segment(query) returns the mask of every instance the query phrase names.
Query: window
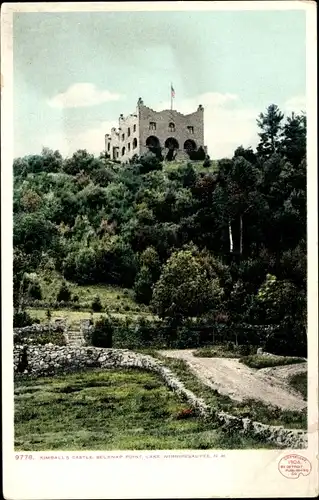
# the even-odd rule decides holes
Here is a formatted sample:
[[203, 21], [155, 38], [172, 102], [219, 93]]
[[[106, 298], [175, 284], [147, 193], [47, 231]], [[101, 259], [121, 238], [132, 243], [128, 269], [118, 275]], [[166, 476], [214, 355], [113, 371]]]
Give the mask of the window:
[[131, 134], [131, 130], [129, 127], [127, 133], [127, 134], [129, 138]]
[[107, 146], [107, 150], [110, 151], [110, 141]]
[[136, 132], [136, 124], [134, 124], [133, 128], [133, 132]]
[[149, 125], [149, 130], [156, 130], [156, 123], [154, 122], [150, 122]]
[[188, 126], [187, 129], [189, 134], [194, 134], [194, 127], [192, 126]]
[[169, 131], [171, 132], [175, 132], [175, 124], [172, 122], [170, 122], [169, 125]]
[[128, 144], [128, 151], [129, 153], [131, 149], [131, 145], [129, 142]]
[[122, 140], [123, 142], [125, 138], [125, 134], [122, 134]]
[[136, 149], [137, 145], [137, 140], [135, 137], [133, 140], [133, 149]]
[[122, 156], [126, 155], [125, 154], [125, 147], [123, 147], [122, 150]]

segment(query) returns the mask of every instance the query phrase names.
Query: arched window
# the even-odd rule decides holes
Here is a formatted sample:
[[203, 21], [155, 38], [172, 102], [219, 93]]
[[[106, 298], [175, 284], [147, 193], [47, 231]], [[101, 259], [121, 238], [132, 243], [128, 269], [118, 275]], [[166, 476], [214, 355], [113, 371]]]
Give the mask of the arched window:
[[135, 137], [133, 140], [133, 149], [136, 149], [137, 145], [137, 140]]
[[154, 122], [150, 122], [149, 125], [149, 130], [154, 130], [152, 131], [156, 130], [156, 123]]
[[109, 152], [110, 150], [110, 142], [108, 142], [107, 149]]
[[131, 130], [129, 127], [127, 133], [127, 134], [129, 138], [131, 134]]
[[192, 126], [188, 126], [187, 129], [189, 134], [194, 134], [194, 127]]
[[129, 153], [131, 149], [131, 145], [129, 142], [128, 144], [128, 151]]
[[169, 131], [171, 132], [175, 132], [175, 124], [172, 122], [170, 122], [169, 125]]
[[122, 156], [126, 155], [125, 154], [125, 147], [123, 147], [122, 150]]

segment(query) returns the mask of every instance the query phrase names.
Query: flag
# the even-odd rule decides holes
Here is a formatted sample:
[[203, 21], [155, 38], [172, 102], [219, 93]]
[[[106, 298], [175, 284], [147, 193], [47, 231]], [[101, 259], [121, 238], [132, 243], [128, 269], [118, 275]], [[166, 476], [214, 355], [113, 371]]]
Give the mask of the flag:
[[174, 98], [175, 98], [175, 91], [171, 83], [171, 97]]

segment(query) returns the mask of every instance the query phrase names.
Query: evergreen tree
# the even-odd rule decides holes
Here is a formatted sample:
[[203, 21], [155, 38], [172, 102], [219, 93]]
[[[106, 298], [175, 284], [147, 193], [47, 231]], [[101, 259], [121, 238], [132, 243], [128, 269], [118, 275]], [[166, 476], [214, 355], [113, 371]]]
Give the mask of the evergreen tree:
[[306, 155], [306, 133], [307, 129], [306, 124], [306, 118], [305, 114], [299, 115], [295, 115], [293, 112], [290, 118], [289, 116], [283, 128], [283, 138], [281, 144], [281, 152], [292, 165], [295, 166], [299, 165], [299, 164]]
[[257, 151], [260, 156], [266, 157], [270, 156], [276, 152], [280, 143], [280, 137], [282, 129], [281, 123], [285, 115], [279, 110], [278, 105], [272, 104], [267, 108], [265, 115], [264, 113], [259, 114], [259, 119], [257, 119], [257, 123], [262, 132], [258, 134], [260, 138], [260, 142], [257, 148]]

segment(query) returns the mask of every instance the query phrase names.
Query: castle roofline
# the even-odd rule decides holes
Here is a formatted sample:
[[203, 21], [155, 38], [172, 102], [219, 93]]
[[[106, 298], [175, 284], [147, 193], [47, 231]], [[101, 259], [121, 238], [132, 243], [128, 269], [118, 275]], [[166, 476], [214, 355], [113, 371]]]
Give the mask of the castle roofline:
[[203, 106], [200, 104], [197, 109], [196, 111], [186, 114], [184, 114], [174, 109], [164, 109], [160, 111], [157, 111], [148, 106], [145, 105], [141, 99], [138, 102], [138, 107], [142, 107], [147, 109], [151, 111], [152, 113], [156, 114], [160, 114], [164, 112], [168, 112], [174, 114], [176, 115], [174, 116], [179, 116], [187, 118], [199, 112], [203, 112], [204, 110]]

